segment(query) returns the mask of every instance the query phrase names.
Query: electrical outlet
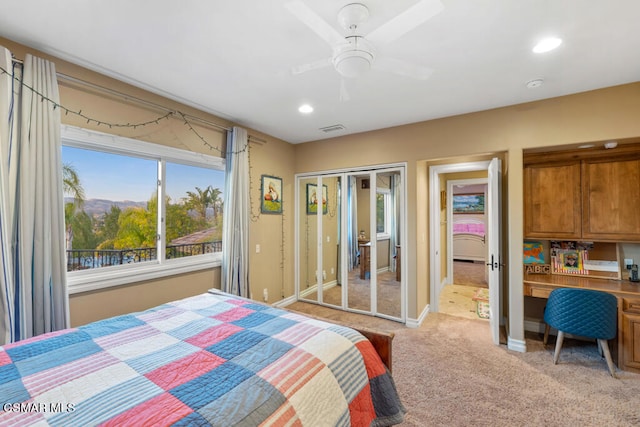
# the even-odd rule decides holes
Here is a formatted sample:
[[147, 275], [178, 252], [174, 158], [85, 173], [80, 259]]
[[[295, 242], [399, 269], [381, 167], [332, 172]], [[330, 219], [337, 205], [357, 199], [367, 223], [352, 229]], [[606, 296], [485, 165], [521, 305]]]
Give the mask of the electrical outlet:
[[326, 280], [326, 272], [324, 269], [322, 273], [323, 279], [324, 280]]
[[256, 253], [260, 253], [261, 251], [261, 249], [260, 244], [256, 244]]
[[265, 288], [263, 290], [263, 298], [264, 302], [268, 302], [268, 290], [269, 289]]

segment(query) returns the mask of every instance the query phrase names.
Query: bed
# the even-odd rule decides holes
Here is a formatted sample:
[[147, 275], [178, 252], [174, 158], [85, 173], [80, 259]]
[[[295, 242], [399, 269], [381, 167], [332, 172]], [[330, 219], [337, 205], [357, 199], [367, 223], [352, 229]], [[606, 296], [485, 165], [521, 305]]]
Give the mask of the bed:
[[486, 256], [486, 237], [484, 221], [473, 218], [467, 218], [463, 216], [458, 218], [454, 217], [452, 228], [453, 242], [453, 257], [455, 260], [476, 261], [480, 261], [485, 262]]
[[114, 425], [199, 425], [239, 426], [272, 425], [314, 426], [329, 425], [393, 425], [403, 421], [404, 411], [390, 373], [369, 340], [356, 330], [219, 292], [209, 292], [136, 313], [116, 317], [6, 345], [0, 349], [0, 425]]

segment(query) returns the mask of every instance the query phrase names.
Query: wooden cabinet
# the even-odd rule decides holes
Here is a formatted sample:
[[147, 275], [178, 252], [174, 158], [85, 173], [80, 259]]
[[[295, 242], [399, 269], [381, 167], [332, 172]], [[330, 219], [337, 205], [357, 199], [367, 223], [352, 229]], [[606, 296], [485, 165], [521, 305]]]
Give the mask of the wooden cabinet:
[[640, 143], [622, 145], [614, 150], [600, 149], [561, 151], [549, 153], [524, 153], [524, 238], [539, 238], [565, 240], [586, 240], [615, 242], [624, 241], [640, 241]]
[[584, 239], [621, 241], [626, 240], [640, 241], [640, 159], [623, 159], [612, 161], [588, 160], [582, 161], [582, 184], [583, 188], [582, 223], [582, 235]]
[[580, 162], [574, 161], [569, 163], [565, 162], [549, 164], [525, 166], [524, 210], [525, 232], [525, 237], [537, 238], [577, 239], [581, 237], [581, 173]]
[[630, 298], [623, 298], [619, 329], [622, 336], [619, 338], [622, 342], [621, 351], [622, 349], [622, 356], [620, 362], [620, 368], [626, 370], [631, 370], [636, 372], [640, 372], [640, 299]]

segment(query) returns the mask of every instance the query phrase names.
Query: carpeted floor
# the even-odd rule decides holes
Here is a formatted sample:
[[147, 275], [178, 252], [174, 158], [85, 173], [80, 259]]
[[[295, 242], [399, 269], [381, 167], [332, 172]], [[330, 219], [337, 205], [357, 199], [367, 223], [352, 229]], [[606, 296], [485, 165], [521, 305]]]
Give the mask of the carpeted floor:
[[454, 260], [453, 265], [453, 284], [481, 287], [489, 287], [486, 278], [486, 267], [484, 263], [480, 262], [471, 262]]
[[393, 377], [407, 411], [404, 426], [640, 426], [640, 375], [618, 370], [616, 380], [609, 375], [605, 361], [599, 356], [595, 343], [566, 339], [558, 365], [553, 365], [553, 339], [547, 349], [542, 346], [542, 337], [538, 334], [526, 335], [527, 353], [512, 352], [503, 345], [496, 346], [492, 344], [486, 321], [468, 319], [436, 313], [429, 314], [419, 329], [411, 329], [395, 322], [334, 310], [316, 305], [298, 302], [286, 308], [356, 326], [364, 326], [394, 332], [393, 353]]

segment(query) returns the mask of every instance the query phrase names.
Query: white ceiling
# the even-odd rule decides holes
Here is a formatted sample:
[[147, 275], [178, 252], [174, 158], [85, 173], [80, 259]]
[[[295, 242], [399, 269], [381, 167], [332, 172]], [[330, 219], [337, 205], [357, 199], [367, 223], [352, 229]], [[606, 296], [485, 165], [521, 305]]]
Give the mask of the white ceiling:
[[[354, 81], [347, 81], [349, 101], [340, 101], [341, 78], [331, 66], [293, 75], [291, 68], [332, 56], [330, 46], [284, 7], [289, 0], [18, 0], [0, 0], [0, 36], [4, 37], [193, 106], [292, 143], [298, 143], [537, 100], [640, 80], [640, 0], [442, 0], [443, 11], [393, 42], [379, 48], [376, 55], [407, 61], [434, 70], [428, 79], [420, 80], [376, 70]], [[365, 35], [414, 4], [417, 0], [361, 0], [370, 10], [371, 18], [360, 28]], [[353, 0], [303, 0], [303, 2], [343, 34], [336, 17], [340, 8]], [[551, 34], [564, 40], [559, 49], [545, 54], [533, 54], [532, 47], [540, 39]], [[303, 101], [314, 105], [315, 112], [304, 117], [296, 110]], [[346, 129], [326, 134], [318, 128], [341, 124]], [[525, 82], [542, 77], [543, 86], [528, 90]]]

